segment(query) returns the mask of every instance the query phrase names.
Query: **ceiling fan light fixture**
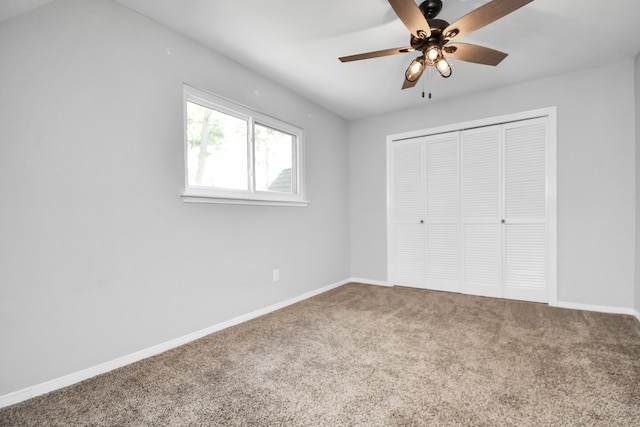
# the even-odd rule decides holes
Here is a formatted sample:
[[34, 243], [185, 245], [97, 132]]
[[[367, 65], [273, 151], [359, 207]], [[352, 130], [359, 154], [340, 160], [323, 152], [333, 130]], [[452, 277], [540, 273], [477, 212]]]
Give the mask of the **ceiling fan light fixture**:
[[442, 56], [442, 52], [440, 46], [436, 45], [430, 45], [425, 52], [425, 56], [429, 65], [435, 65]]
[[405, 75], [406, 79], [410, 82], [416, 81], [422, 74], [425, 68], [425, 56], [420, 56], [413, 60], [407, 69]]
[[449, 78], [452, 74], [452, 70], [451, 66], [445, 58], [441, 58], [436, 64], [436, 68], [441, 76], [444, 78]]

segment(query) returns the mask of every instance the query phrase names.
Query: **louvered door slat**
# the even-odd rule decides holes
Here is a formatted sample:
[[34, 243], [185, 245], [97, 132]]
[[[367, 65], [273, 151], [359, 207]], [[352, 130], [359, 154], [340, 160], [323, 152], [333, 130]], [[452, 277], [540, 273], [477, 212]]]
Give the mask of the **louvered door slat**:
[[[446, 290], [450, 286], [448, 282], [453, 281], [457, 281], [459, 274], [459, 249], [458, 224], [429, 224], [427, 227], [427, 260], [428, 264], [427, 275], [427, 284], [431, 283], [431, 289]], [[433, 283], [439, 283], [437, 286]]]
[[425, 263], [424, 226], [421, 222], [424, 215], [424, 198], [423, 147], [422, 138], [395, 143], [392, 150], [393, 162], [391, 199], [393, 220], [393, 232], [391, 236], [392, 241], [393, 259], [390, 266], [391, 282], [396, 285], [419, 287], [424, 287], [426, 274], [425, 269]]
[[504, 192], [505, 196], [504, 213], [505, 217], [504, 234], [504, 278], [503, 293], [506, 298], [544, 302], [548, 302], [548, 251], [546, 213], [547, 208], [546, 129], [544, 120], [537, 119], [505, 126], [504, 161]]
[[422, 220], [424, 204], [423, 187], [422, 183], [423, 179], [422, 174], [423, 167], [422, 158], [422, 146], [420, 141], [414, 141], [398, 143], [394, 146], [394, 159], [395, 165], [393, 173], [394, 177], [393, 203], [395, 208], [395, 220], [401, 222], [413, 222]]
[[395, 261], [394, 284], [404, 286], [423, 287], [426, 273], [425, 268], [424, 241], [424, 228], [419, 224], [406, 224], [396, 224], [395, 231]]
[[426, 155], [426, 214], [429, 222], [457, 221], [459, 213], [459, 192], [458, 169], [459, 162], [458, 145], [458, 132], [451, 134], [445, 134], [427, 138], [425, 151]]
[[426, 270], [427, 274], [425, 286], [430, 289], [457, 292], [460, 288], [460, 253], [459, 218], [459, 132], [454, 132], [425, 138], [426, 212]]
[[545, 137], [546, 133], [544, 122], [505, 129], [505, 216], [511, 220], [520, 219], [544, 219], [546, 211], [546, 150]]
[[502, 293], [502, 275], [501, 198], [501, 125], [461, 132], [462, 165], [462, 201], [463, 245], [463, 288], [466, 293], [485, 296], [500, 297]]
[[501, 238], [500, 225], [494, 224], [465, 224], [464, 229], [464, 276], [465, 292], [478, 295], [493, 296], [497, 297], [501, 295]]

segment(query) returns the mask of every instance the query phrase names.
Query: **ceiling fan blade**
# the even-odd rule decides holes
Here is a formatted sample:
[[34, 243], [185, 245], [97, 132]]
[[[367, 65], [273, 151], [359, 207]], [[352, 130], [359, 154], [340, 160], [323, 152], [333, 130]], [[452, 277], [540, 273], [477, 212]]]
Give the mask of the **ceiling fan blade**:
[[442, 33], [445, 38], [450, 40], [457, 37], [470, 33], [483, 27], [509, 14], [533, 1], [534, 0], [493, 0], [469, 13], [448, 26]]
[[431, 33], [429, 24], [419, 8], [413, 0], [388, 0], [396, 14], [411, 33], [418, 38], [424, 38], [429, 37]]
[[408, 47], [396, 48], [377, 51], [348, 56], [338, 58], [342, 62], [347, 62], [360, 60], [380, 57], [409, 52], [416, 50], [410, 46]]
[[414, 87], [417, 83], [419, 79], [419, 78], [412, 82], [405, 78], [402, 88], [402, 89], [406, 89]]
[[445, 54], [455, 59], [479, 64], [495, 66], [508, 56], [508, 54], [500, 51], [477, 45], [462, 43], [451, 43], [442, 48]]

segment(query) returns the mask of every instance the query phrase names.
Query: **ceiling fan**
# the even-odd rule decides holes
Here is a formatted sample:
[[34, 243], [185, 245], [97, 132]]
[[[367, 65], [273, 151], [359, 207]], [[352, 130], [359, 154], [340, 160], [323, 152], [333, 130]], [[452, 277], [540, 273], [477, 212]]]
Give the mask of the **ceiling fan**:
[[411, 62], [405, 73], [405, 80], [401, 89], [414, 87], [427, 66], [434, 66], [442, 77], [447, 78], [452, 75], [452, 68], [446, 57], [480, 64], [496, 66], [509, 54], [489, 48], [472, 44], [448, 42], [479, 29], [509, 14], [534, 0], [493, 0], [474, 10], [451, 24], [441, 19], [436, 19], [442, 8], [442, 0], [425, 0], [418, 7], [413, 0], [388, 0], [396, 14], [411, 33], [410, 46], [383, 50], [348, 56], [339, 58], [341, 62], [347, 62], [386, 56], [415, 51], [421, 52], [419, 56]]

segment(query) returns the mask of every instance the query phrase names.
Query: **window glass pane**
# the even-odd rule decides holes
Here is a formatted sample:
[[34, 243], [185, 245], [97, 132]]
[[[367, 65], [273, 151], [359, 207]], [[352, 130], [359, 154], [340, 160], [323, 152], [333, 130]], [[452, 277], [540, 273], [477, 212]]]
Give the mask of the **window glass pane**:
[[237, 190], [248, 190], [248, 174], [247, 121], [191, 102], [187, 102], [187, 156], [188, 184], [192, 186], [201, 186]]
[[257, 191], [262, 191], [286, 193], [293, 193], [294, 189], [294, 182], [292, 172], [293, 158], [294, 136], [272, 128], [258, 124], [255, 124], [255, 185]]
[[256, 190], [261, 191], [271, 191], [281, 193], [293, 193], [293, 178], [292, 174], [293, 164], [293, 150], [294, 136], [290, 134], [262, 125], [255, 124], [255, 164]]

